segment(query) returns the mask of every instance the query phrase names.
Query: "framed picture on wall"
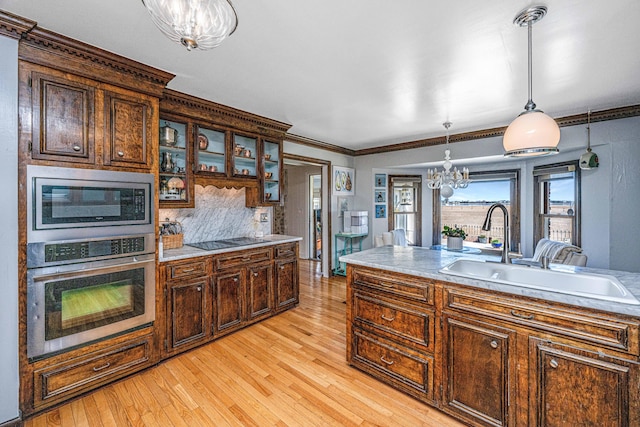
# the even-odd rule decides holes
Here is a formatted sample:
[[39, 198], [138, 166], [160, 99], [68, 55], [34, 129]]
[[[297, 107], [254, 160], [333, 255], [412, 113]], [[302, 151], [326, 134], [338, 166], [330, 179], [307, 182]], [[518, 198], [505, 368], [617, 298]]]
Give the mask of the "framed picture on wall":
[[377, 203], [386, 203], [386, 190], [375, 190], [374, 195], [374, 202]]
[[375, 205], [375, 217], [378, 218], [386, 218], [386, 205]]
[[353, 196], [355, 187], [355, 170], [351, 168], [344, 167], [338, 166], [333, 166], [333, 195], [340, 196]]
[[339, 214], [337, 215], [341, 218], [344, 217], [344, 212], [349, 210], [348, 203], [348, 198], [346, 197], [339, 197], [337, 198], [338, 202], [338, 210]]
[[375, 180], [374, 186], [377, 188], [386, 188], [386, 174], [375, 174], [374, 177], [374, 182]]

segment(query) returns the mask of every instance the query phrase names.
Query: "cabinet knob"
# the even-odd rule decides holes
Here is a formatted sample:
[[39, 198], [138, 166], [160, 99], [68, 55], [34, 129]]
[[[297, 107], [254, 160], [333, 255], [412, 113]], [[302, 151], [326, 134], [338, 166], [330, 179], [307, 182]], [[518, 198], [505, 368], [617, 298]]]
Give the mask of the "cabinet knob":
[[79, 152], [81, 149], [82, 148], [78, 145], [74, 145], [72, 148], [74, 151]]
[[118, 151], [117, 154], [119, 157], [124, 157], [124, 152], [122, 151]]
[[550, 367], [554, 368], [554, 369], [558, 367], [559, 366], [558, 362], [555, 359], [551, 359], [549, 363]]
[[234, 277], [233, 280], [234, 283], [237, 283], [238, 282], [238, 278], [236, 277]]
[[256, 273], [255, 271], [253, 274], [254, 277], [257, 277], [258, 275], [257, 271]]
[[94, 367], [91, 369], [95, 372], [97, 372], [103, 370], [109, 367], [110, 367], [110, 363], [108, 362], [104, 364], [105, 365]]
[[384, 358], [384, 356], [381, 356], [380, 359], [383, 363], [389, 366], [393, 365], [394, 363], [394, 361], [389, 361]]
[[279, 270], [284, 270], [285, 268], [284, 264], [283, 266], [282, 264], [279, 268], [281, 269]]
[[495, 349], [499, 346], [498, 345], [497, 341], [493, 340], [492, 342], [491, 340], [490, 346], [494, 349]]
[[196, 290], [199, 292], [202, 291], [202, 287], [201, 286], [197, 286]]

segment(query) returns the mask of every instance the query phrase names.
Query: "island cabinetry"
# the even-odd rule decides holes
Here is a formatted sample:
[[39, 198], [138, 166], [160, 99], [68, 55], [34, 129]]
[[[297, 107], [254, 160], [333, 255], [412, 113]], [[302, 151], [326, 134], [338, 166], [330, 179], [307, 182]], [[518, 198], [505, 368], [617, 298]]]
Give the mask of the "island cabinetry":
[[273, 292], [273, 270], [272, 247], [256, 249], [219, 255], [214, 258], [214, 299], [215, 303], [214, 314], [214, 335], [219, 336], [231, 332], [272, 314], [274, 305]]
[[108, 383], [149, 366], [156, 362], [155, 349], [152, 328], [144, 328], [133, 333], [96, 344], [39, 361], [33, 363], [33, 408], [25, 408], [27, 413], [41, 410]]
[[183, 261], [170, 262], [164, 265], [163, 272], [166, 278], [164, 281], [165, 311], [167, 313], [164, 344], [164, 352], [168, 355], [174, 354], [207, 342], [211, 338], [212, 332], [211, 311], [210, 268], [211, 262], [205, 257]]
[[424, 401], [435, 402], [435, 356], [435, 320], [434, 287], [432, 283], [400, 274], [391, 274], [382, 271], [358, 267], [357, 269], [349, 266], [350, 285], [347, 297], [349, 301], [347, 316], [348, 328], [347, 351], [347, 359], [350, 364]]
[[275, 256], [274, 266], [275, 268], [275, 309], [278, 311], [284, 311], [298, 304], [299, 300], [299, 288], [298, 265], [297, 261], [298, 257], [298, 243], [293, 242], [275, 246], [274, 250]]

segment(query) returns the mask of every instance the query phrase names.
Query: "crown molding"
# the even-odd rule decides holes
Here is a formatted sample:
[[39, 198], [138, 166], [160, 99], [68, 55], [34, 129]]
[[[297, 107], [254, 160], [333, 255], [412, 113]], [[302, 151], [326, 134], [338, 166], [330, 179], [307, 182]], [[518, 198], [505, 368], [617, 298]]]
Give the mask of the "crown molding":
[[0, 11], [0, 35], [6, 36], [15, 39], [20, 39], [25, 34], [32, 30], [37, 24], [36, 22], [10, 13], [5, 11]]
[[285, 137], [285, 141], [291, 142], [317, 148], [324, 150], [346, 155], [355, 156], [357, 151], [335, 145], [298, 135], [288, 133]]

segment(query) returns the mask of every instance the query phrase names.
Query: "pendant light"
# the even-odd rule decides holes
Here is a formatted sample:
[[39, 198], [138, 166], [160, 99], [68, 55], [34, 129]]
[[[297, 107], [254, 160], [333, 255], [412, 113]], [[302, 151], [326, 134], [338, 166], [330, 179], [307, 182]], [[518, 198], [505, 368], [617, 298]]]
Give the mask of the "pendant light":
[[232, 3], [228, 0], [142, 0], [143, 5], [147, 8], [153, 22], [168, 38], [185, 46], [189, 52], [193, 49], [206, 50], [214, 48], [219, 45], [236, 30], [238, 23], [238, 18]]
[[452, 123], [448, 121], [442, 124], [446, 130], [446, 142], [445, 159], [442, 172], [435, 169], [428, 169], [426, 181], [428, 188], [433, 190], [440, 189], [440, 195], [447, 203], [449, 198], [453, 195], [454, 189], [463, 188], [467, 188], [470, 182], [468, 168], [464, 167], [459, 171], [456, 166], [452, 172], [451, 170], [452, 164], [450, 156], [449, 143], [449, 129]]
[[518, 26], [527, 26], [528, 32], [528, 94], [529, 98], [524, 111], [508, 126], [503, 138], [503, 144], [505, 151], [504, 156], [538, 156], [559, 153], [557, 146], [560, 139], [560, 131], [557, 122], [537, 108], [532, 99], [532, 25], [542, 19], [548, 10], [545, 6], [534, 6], [519, 13], [513, 21]]
[[587, 117], [587, 152], [580, 156], [579, 165], [581, 169], [588, 170], [599, 167], [599, 162], [597, 154], [592, 151], [590, 144], [590, 134], [591, 136], [590, 127], [590, 122], [591, 112], [592, 111], [588, 110]]

